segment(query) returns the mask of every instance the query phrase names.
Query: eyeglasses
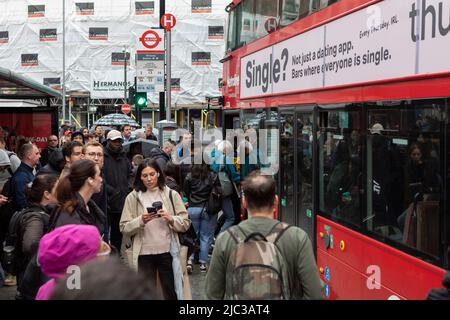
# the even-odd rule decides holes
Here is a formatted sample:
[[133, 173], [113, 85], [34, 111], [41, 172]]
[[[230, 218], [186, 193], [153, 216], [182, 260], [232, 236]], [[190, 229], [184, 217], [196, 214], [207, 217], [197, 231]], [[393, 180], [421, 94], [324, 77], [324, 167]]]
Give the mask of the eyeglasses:
[[59, 140], [53, 139], [47, 141], [51, 142], [57, 142]]
[[104, 156], [103, 153], [100, 153], [91, 152], [87, 153], [88, 156], [94, 158], [97, 156], [98, 158], [102, 158]]

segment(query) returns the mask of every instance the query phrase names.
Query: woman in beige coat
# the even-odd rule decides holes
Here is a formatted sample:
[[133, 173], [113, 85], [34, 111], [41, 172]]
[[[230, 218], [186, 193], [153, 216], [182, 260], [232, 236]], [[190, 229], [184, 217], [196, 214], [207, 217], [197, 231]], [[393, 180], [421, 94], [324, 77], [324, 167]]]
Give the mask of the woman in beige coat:
[[127, 196], [120, 222], [120, 229], [124, 237], [122, 249], [125, 257], [130, 267], [139, 272], [146, 274], [150, 279], [151, 284], [156, 288], [156, 281], [158, 276], [162, 291], [165, 299], [183, 299], [186, 295], [183, 291], [183, 274], [180, 261], [180, 246], [177, 233], [186, 231], [190, 225], [186, 209], [179, 194], [166, 186], [164, 175], [156, 162], [151, 159], [146, 159], [138, 167], [134, 183], [134, 190]]

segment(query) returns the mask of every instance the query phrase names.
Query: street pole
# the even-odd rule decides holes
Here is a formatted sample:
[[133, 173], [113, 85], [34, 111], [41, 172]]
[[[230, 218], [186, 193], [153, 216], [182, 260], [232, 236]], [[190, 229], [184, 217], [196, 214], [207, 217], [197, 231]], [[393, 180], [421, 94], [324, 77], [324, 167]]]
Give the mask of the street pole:
[[166, 119], [168, 122], [171, 121], [171, 33], [170, 31], [166, 31], [166, 83], [166, 97], [167, 102], [165, 108], [166, 106]]
[[[66, 97], [65, 78], [65, 4], [66, 0], [63, 0], [63, 28], [62, 32], [63, 36], [63, 65], [62, 84], [62, 101], [63, 117], [65, 123], [68, 119], [66, 115]], [[69, 114], [69, 121], [70, 119], [70, 112]]]
[[127, 102], [127, 52], [126, 47], [123, 48], [124, 58], [124, 97], [125, 105]]

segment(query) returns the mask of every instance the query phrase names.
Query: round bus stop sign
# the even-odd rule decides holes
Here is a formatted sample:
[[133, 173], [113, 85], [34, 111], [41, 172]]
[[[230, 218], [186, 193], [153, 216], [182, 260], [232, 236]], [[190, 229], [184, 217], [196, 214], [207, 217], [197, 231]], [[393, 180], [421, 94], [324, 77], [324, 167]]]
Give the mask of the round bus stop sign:
[[121, 108], [122, 113], [126, 114], [130, 113], [131, 109], [129, 104], [123, 104]]
[[162, 16], [161, 21], [160, 21], [162, 26], [169, 32], [170, 32], [172, 28], [176, 25], [176, 19], [174, 15], [169, 13], [167, 13]]
[[141, 38], [139, 38], [139, 39], [143, 46], [149, 49], [152, 49], [158, 46], [158, 45], [162, 39], [161, 38], [156, 31], [152, 30], [148, 30], [142, 34]]

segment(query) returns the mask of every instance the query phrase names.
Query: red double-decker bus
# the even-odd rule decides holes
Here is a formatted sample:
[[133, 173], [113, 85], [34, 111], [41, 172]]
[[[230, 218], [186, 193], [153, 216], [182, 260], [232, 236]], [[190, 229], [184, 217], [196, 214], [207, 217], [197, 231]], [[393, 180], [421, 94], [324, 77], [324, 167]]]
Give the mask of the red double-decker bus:
[[318, 268], [325, 284], [324, 295], [326, 299], [424, 299], [430, 288], [442, 286], [441, 280], [449, 264], [448, 252], [450, 236], [449, 184], [450, 170], [450, 60], [448, 54], [450, 47], [450, 2], [441, 0], [340, 0], [336, 1], [306, 0], [234, 0], [226, 9], [229, 13], [226, 54], [223, 60], [224, 128], [278, 128], [279, 157], [270, 159], [279, 162], [278, 180], [280, 203], [278, 215], [281, 220], [300, 226], [310, 235], [316, 250]]

